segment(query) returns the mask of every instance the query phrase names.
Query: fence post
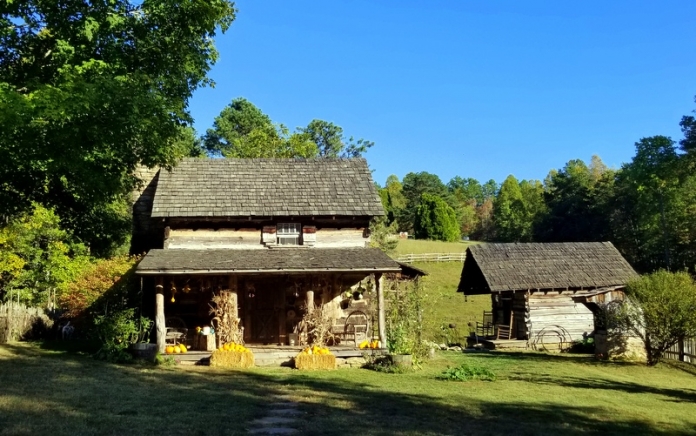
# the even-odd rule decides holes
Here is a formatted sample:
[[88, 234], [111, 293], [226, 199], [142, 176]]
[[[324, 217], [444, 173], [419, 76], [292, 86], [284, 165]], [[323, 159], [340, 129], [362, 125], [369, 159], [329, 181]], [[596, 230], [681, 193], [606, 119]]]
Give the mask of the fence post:
[[682, 362], [686, 361], [685, 360], [684, 341], [684, 338], [680, 338], [678, 342], [678, 360]]

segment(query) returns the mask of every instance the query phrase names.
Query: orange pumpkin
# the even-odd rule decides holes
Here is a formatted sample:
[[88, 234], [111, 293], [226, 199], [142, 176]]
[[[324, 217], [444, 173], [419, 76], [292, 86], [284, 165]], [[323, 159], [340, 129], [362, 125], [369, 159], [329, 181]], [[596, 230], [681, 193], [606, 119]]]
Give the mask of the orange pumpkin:
[[174, 347], [170, 345], [171, 346], [166, 346], [165, 351], [166, 354], [170, 354], [174, 353]]

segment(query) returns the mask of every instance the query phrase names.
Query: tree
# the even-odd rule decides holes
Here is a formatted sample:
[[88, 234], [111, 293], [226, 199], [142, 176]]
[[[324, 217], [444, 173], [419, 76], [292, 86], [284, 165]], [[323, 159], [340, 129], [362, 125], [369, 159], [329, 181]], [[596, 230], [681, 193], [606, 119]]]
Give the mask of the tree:
[[56, 295], [56, 291], [65, 283], [74, 277], [89, 262], [85, 247], [78, 243], [74, 243], [70, 234], [59, 227], [59, 219], [53, 212], [39, 205], [34, 205], [34, 210], [16, 218], [0, 230], [0, 300], [14, 300], [30, 305], [45, 305]]
[[689, 115], [688, 116], [684, 116], [680, 122], [680, 126], [683, 133], [684, 137], [680, 142], [681, 149], [689, 154], [693, 154], [696, 149], [696, 117]]
[[627, 255], [630, 261], [643, 271], [652, 271], [662, 268], [692, 268], [694, 264], [696, 225], [692, 217], [696, 210], [696, 177], [689, 171], [685, 161], [678, 154], [675, 142], [663, 135], [641, 139], [636, 145], [636, 155], [630, 163], [624, 165], [617, 176], [614, 203], [613, 231], [616, 237], [618, 244]]
[[611, 239], [610, 211], [611, 199], [613, 195], [614, 172], [609, 170], [597, 156], [593, 156], [589, 167], [581, 160], [571, 160], [560, 170], [552, 170], [547, 177], [544, 197], [548, 210], [535, 232], [537, 240], [559, 242], [586, 241], [603, 241]]
[[416, 238], [421, 239], [429, 239], [454, 242], [460, 238], [460, 230], [456, 215], [453, 209], [441, 198], [431, 194], [423, 193], [415, 215], [414, 230]]
[[641, 338], [645, 346], [648, 366], [658, 364], [666, 350], [675, 345], [679, 340], [696, 336], [696, 285], [690, 275], [685, 272], [668, 272], [663, 269], [630, 281], [626, 289], [627, 298], [619, 313], [623, 325], [631, 332]]
[[471, 178], [464, 179], [458, 176], [456, 176], [448, 182], [447, 187], [450, 193], [452, 193], [460, 202], [467, 203], [472, 200], [476, 203], [473, 205], [481, 205], [485, 199], [482, 185], [475, 179]]
[[400, 230], [405, 231], [413, 231], [414, 225], [416, 210], [420, 203], [423, 194], [429, 194], [443, 198], [448, 198], [449, 194], [445, 186], [437, 175], [423, 172], [417, 173], [409, 173], [404, 177], [402, 191], [405, 201], [405, 206], [397, 218]]
[[300, 157], [309, 158], [318, 155], [318, 148], [304, 135], [295, 133], [291, 134], [283, 124], [275, 125], [268, 116], [252, 103], [243, 98], [236, 98], [214, 119], [213, 127], [207, 130], [203, 142], [207, 151], [212, 154], [235, 158], [289, 158]]
[[[32, 201], [54, 208], [64, 226], [91, 246], [99, 245], [103, 255], [113, 249], [103, 239], [122, 239], [125, 226], [118, 206], [128, 195], [137, 182], [133, 172], [137, 165], [170, 166], [189, 151], [177, 148], [181, 127], [189, 124], [188, 101], [195, 89], [212, 83], [206, 75], [217, 57], [213, 42], [216, 31], [228, 29], [235, 16], [234, 5], [227, 0], [196, 1], [192, 0], [115, 0], [107, 2], [88, 2], [81, 0], [50, 1], [28, 0], [3, 3], [0, 9], [0, 135], [0, 207], [4, 220], [32, 209]], [[122, 224], [111, 227], [113, 220]], [[91, 226], [81, 225], [89, 219]], [[95, 236], [94, 231], [107, 233]]]
[[370, 222], [370, 246], [374, 248], [379, 248], [387, 254], [391, 254], [396, 248], [399, 242], [395, 234], [397, 231], [396, 223], [387, 224], [387, 217], [377, 217]]
[[494, 203], [494, 208], [493, 215], [495, 224], [496, 238], [501, 241], [506, 242], [525, 242], [531, 240], [532, 225], [518, 181], [513, 175], [509, 175], [502, 184]]
[[337, 158], [335, 157], [350, 158], [359, 157], [375, 144], [373, 142], [362, 139], [355, 141], [352, 136], [346, 139], [343, 133], [343, 129], [331, 122], [315, 119], [304, 128], [298, 128], [299, 134], [318, 146], [318, 156], [324, 157]]
[[401, 216], [406, 205], [406, 199], [403, 194], [403, 186], [396, 175], [390, 175], [387, 179], [385, 186], [386, 187], [379, 190], [387, 216], [388, 223], [390, 224], [397, 223], [397, 217]]

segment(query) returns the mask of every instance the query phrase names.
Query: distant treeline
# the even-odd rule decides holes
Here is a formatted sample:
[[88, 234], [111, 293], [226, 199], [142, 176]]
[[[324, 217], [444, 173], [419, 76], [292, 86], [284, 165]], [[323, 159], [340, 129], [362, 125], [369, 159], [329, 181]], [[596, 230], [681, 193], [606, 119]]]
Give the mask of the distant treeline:
[[473, 240], [509, 242], [546, 242], [611, 241], [638, 270], [649, 271], [664, 268], [675, 270], [687, 268], [693, 271], [696, 261], [696, 125], [693, 116], [684, 116], [680, 123], [684, 136], [678, 143], [665, 136], [642, 138], [636, 144], [636, 155], [619, 169], [610, 169], [595, 155], [588, 164], [580, 159], [570, 161], [562, 168], [550, 171], [544, 180], [518, 180], [510, 174], [499, 186], [493, 179], [483, 183], [471, 178], [454, 177], [445, 185], [437, 175], [425, 172], [409, 173], [401, 181], [393, 174], [379, 190], [387, 215], [387, 222], [399, 230], [414, 233], [417, 238], [452, 240], [467, 236]]

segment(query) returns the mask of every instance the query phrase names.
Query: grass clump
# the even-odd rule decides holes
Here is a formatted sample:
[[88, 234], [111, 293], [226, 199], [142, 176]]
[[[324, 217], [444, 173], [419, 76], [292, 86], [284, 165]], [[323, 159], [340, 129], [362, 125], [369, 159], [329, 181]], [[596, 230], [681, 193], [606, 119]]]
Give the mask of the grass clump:
[[453, 381], [468, 381], [472, 380], [495, 381], [496, 375], [491, 371], [483, 366], [464, 363], [455, 367], [448, 367], [438, 378], [442, 380]]

